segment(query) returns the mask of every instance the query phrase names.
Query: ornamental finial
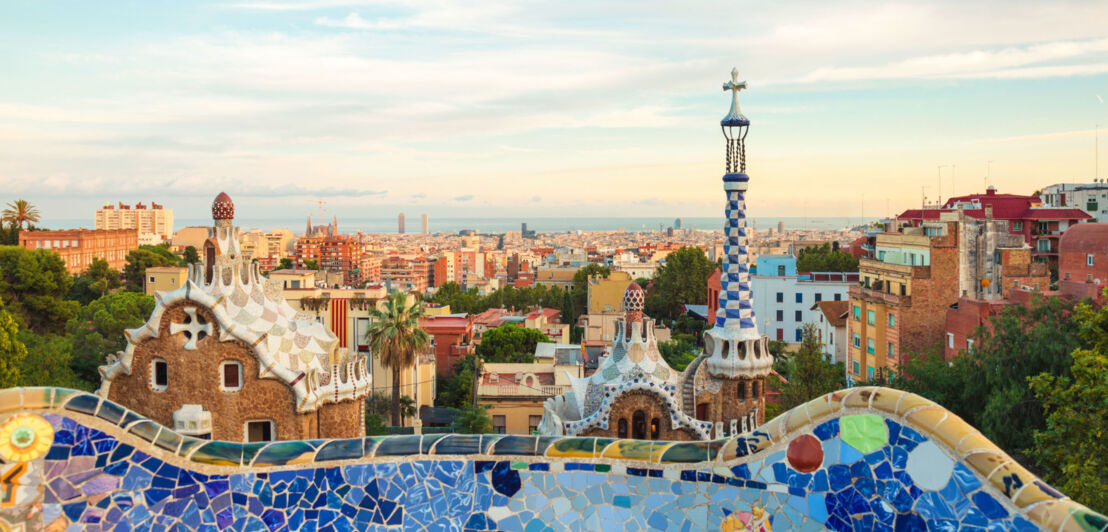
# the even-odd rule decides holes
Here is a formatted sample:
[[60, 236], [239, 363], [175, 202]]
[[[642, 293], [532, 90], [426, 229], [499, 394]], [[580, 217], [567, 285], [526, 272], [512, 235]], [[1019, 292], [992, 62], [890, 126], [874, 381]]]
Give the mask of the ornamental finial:
[[749, 121], [740, 111], [738, 100], [738, 92], [747, 88], [747, 81], [739, 81], [737, 66], [732, 68], [731, 75], [731, 81], [723, 83], [723, 90], [728, 91], [732, 91], [732, 103], [731, 108], [727, 116], [721, 121], [721, 125], [726, 126], [732, 126], [749, 125]]

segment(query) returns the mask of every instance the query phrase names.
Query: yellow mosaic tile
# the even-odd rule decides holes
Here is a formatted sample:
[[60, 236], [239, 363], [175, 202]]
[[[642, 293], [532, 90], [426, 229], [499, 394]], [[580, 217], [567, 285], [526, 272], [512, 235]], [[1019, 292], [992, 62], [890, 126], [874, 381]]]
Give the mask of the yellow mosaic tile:
[[785, 414], [775, 417], [772, 421], [767, 422], [756, 430], [768, 434], [773, 441], [779, 441], [782, 437], [785, 424], [785, 419], [784, 421]]
[[1017, 489], [1011, 489], [1011, 486], [1025, 486], [1032, 483], [1037, 478], [1029, 472], [1023, 467], [1013, 460], [1010, 460], [990, 473], [987, 479], [995, 487], [1003, 493], [1009, 490], [1009, 496], [1017, 494]]
[[987, 477], [999, 466], [1005, 462], [1011, 460], [1005, 454], [987, 451], [968, 455], [964, 458], [965, 462], [982, 476]]
[[850, 393], [846, 397], [843, 402], [843, 408], [868, 409], [870, 400], [876, 388], [872, 387], [857, 387], [852, 389]]
[[945, 422], [936, 428], [932, 430], [932, 435], [947, 444], [951, 449], [955, 449], [958, 445], [967, 435], [977, 431], [975, 429], [953, 414], [948, 412], [948, 416]]
[[6, 412], [21, 410], [22, 394], [22, 389], [18, 388], [10, 388], [8, 389], [0, 390], [0, 412]]
[[894, 413], [898, 402], [905, 393], [905, 392], [888, 388], [877, 388], [874, 396], [871, 401], [870, 407], [888, 413]]
[[1099, 532], [1094, 528], [1084, 526], [1078, 519], [1081, 510], [1068, 504], [1068, 514], [1060, 527], [1056, 528], [1060, 532]]
[[911, 410], [918, 407], [924, 406], [935, 405], [935, 403], [921, 396], [914, 394], [906, 393], [897, 404], [895, 414], [902, 416]]
[[632, 460], [649, 460], [653, 457], [651, 451], [652, 441], [646, 440], [634, 440], [627, 439], [623, 440], [619, 440], [607, 446], [600, 457], [605, 458]]
[[802, 404], [788, 411], [785, 423], [785, 430], [788, 435], [808, 425], [810, 421], [806, 410]]
[[832, 412], [826, 396], [822, 396], [812, 400], [805, 404], [809, 419], [814, 422], [820, 421], [824, 418], [830, 416]]
[[[723, 462], [727, 462], [737, 458], [738, 439], [732, 438], [726, 443], [724, 445], [717, 456], [716, 461]], [[652, 455], [652, 461], [655, 459]]]
[[674, 445], [674, 442], [657, 442], [652, 448], [650, 458], [651, 462], [659, 463], [665, 451]]
[[904, 419], [913, 424], [925, 435], [929, 435], [943, 423], [949, 413], [944, 407], [936, 406], [927, 407], [917, 410], [906, 416]]
[[957, 454], [964, 455], [975, 452], [990, 451], [999, 453], [1003, 451], [979, 432], [972, 432], [958, 444], [955, 450]]
[[23, 388], [23, 407], [26, 409], [43, 409], [50, 408], [53, 392], [53, 388], [43, 387], [36, 387], [32, 388]]
[[1033, 481], [1021, 488], [1013, 502], [1018, 508], [1024, 508], [1032, 504], [1045, 501], [1058, 499], [1052, 495], [1045, 492], [1038, 486], [1034, 484]]
[[831, 412], [839, 412], [842, 408], [842, 402], [849, 391], [847, 390], [839, 390], [831, 393], [827, 395], [829, 406]]

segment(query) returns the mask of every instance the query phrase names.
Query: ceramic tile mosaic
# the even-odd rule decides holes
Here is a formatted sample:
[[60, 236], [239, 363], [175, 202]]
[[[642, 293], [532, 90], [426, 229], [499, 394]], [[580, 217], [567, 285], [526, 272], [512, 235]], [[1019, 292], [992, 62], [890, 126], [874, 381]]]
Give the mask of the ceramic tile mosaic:
[[[601, 439], [487, 435], [403, 436], [242, 444], [199, 440], [182, 436], [91, 395], [49, 388], [0, 391], [0, 528], [38, 530], [182, 530], [311, 531], [370, 530], [457, 531], [652, 530], [704, 531], [777, 530], [1108, 530], [1108, 519], [1064, 497], [994, 449], [977, 445], [965, 455], [939, 437], [935, 427], [914, 424], [895, 411], [903, 400], [918, 401], [917, 397], [887, 389], [859, 388], [826, 396], [775, 419], [754, 433], [728, 440], [681, 443]], [[970, 458], [987, 456], [1005, 467], [982, 471]], [[965, 439], [977, 432], [959, 427]]]

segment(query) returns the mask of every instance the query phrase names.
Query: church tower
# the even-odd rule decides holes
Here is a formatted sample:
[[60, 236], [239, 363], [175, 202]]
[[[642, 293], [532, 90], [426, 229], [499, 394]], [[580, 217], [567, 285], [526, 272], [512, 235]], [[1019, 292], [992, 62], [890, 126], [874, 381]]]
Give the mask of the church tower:
[[721, 276], [721, 287], [714, 327], [704, 333], [704, 353], [690, 365], [686, 378], [686, 405], [695, 409], [696, 419], [711, 422], [715, 425], [715, 437], [751, 429], [764, 421], [765, 399], [765, 379], [771, 370], [772, 358], [768, 350], [768, 338], [759, 333], [753, 310], [753, 297], [750, 282], [749, 238], [745, 210], [749, 179], [745, 163], [745, 140], [750, 122], [740, 111], [737, 93], [747, 87], [746, 81], [739, 81], [737, 69], [732, 69], [730, 81], [723, 85], [723, 90], [732, 92], [731, 110], [720, 122], [726, 142], [725, 174], [722, 179], [726, 196], [724, 253]]

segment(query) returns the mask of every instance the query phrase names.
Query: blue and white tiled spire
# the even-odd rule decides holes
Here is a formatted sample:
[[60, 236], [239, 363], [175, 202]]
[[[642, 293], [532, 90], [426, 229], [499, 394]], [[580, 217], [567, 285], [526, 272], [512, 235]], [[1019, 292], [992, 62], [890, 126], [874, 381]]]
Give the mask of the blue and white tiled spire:
[[723, 85], [723, 89], [732, 91], [732, 103], [730, 111], [720, 123], [727, 142], [726, 172], [723, 178], [725, 191], [727, 195], [724, 251], [718, 307], [715, 327], [747, 329], [751, 332], [758, 333], [753, 310], [753, 296], [750, 286], [750, 265], [746, 216], [745, 195], [749, 178], [745, 172], [745, 138], [750, 122], [740, 111], [737, 97], [739, 91], [748, 87], [745, 81], [739, 81], [737, 68], [731, 71], [732, 80]]

